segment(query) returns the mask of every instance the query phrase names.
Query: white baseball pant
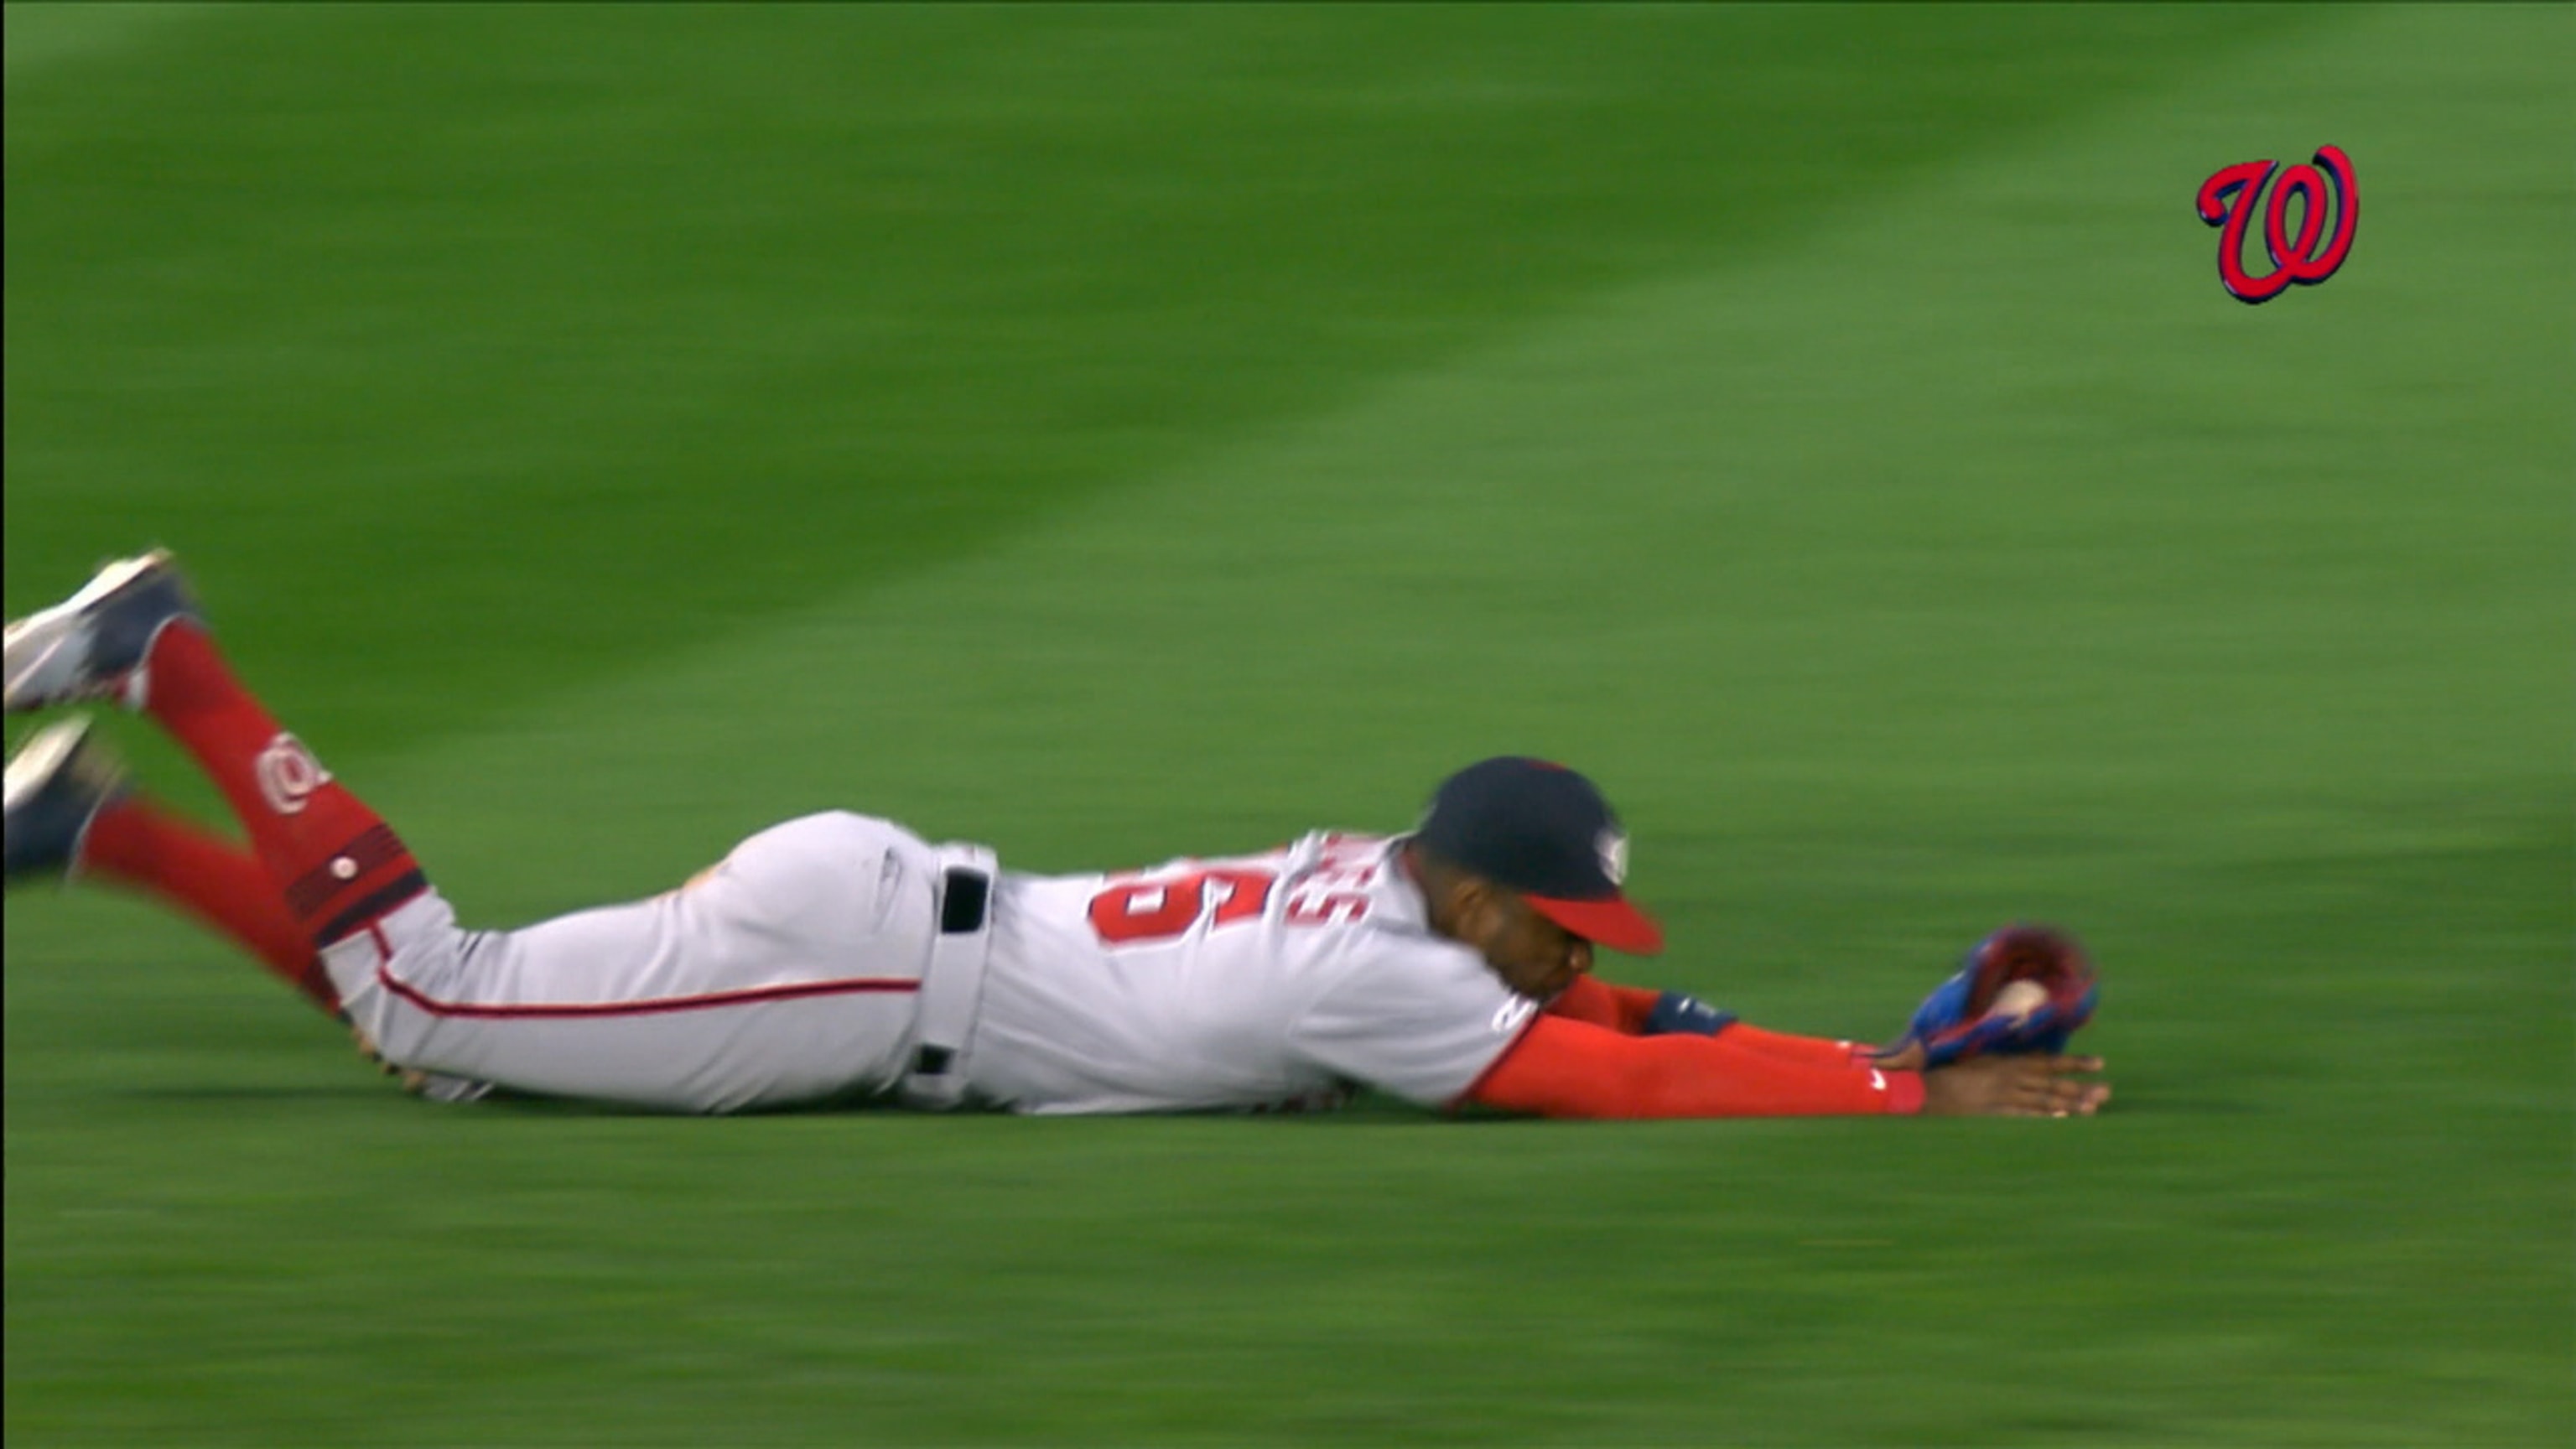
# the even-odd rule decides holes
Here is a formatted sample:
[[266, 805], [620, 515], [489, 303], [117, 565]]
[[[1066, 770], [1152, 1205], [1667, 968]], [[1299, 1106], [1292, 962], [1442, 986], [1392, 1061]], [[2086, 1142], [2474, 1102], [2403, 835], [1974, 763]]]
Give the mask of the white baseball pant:
[[936, 927], [939, 858], [931, 846], [889, 821], [837, 811], [791, 820], [749, 837], [700, 880], [650, 899], [585, 911], [514, 931], [464, 931], [435, 889], [323, 952], [346, 1014], [390, 1064], [532, 1092], [694, 1112], [723, 1112], [881, 1091], [898, 1083]]

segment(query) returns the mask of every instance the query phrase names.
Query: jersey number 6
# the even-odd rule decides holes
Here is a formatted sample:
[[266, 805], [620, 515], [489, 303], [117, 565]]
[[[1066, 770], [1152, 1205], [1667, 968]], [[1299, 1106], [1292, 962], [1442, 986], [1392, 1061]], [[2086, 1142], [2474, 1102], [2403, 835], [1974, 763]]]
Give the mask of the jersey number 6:
[[1118, 945], [1171, 939], [1186, 933], [1207, 909], [1212, 893], [1216, 900], [1210, 928], [1261, 917], [1276, 882], [1274, 872], [1239, 868], [1209, 868], [1174, 877], [1114, 883], [1093, 896], [1088, 908], [1089, 920], [1103, 943]]

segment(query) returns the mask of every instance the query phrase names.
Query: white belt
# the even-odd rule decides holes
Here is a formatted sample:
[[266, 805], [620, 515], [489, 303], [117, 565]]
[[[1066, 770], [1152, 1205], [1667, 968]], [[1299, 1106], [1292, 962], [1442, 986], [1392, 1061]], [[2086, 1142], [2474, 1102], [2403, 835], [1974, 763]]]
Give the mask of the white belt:
[[967, 1086], [967, 1052], [979, 1004], [989, 953], [993, 894], [998, 878], [997, 856], [982, 846], [950, 844], [933, 847], [941, 867], [938, 885], [939, 930], [932, 943], [916, 1007], [914, 1043], [901, 1090], [906, 1105], [927, 1109], [951, 1109], [962, 1102]]

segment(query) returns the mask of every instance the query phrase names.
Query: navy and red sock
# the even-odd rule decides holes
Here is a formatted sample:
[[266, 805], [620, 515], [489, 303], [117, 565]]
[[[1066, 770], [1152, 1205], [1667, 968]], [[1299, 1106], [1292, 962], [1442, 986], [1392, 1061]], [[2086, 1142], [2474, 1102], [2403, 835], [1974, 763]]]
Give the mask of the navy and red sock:
[[426, 879], [407, 847], [383, 820], [329, 774], [305, 746], [281, 726], [235, 677], [206, 629], [183, 618], [163, 627], [148, 653], [148, 691], [142, 707], [187, 748], [223, 793], [241, 822], [284, 910], [310, 947], [326, 946], [359, 930], [427, 889]]

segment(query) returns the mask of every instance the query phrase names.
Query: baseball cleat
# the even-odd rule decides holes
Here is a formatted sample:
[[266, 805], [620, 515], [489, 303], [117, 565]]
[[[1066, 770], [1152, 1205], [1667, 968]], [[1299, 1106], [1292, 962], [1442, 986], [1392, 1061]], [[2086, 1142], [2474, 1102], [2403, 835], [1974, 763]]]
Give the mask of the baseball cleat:
[[5, 774], [5, 877], [11, 887], [36, 878], [62, 879], [70, 874], [87, 831], [102, 808], [125, 794], [123, 767], [105, 746], [88, 741], [89, 719], [77, 718], [55, 723], [38, 732], [7, 762]]
[[198, 607], [171, 553], [158, 549], [141, 556], [108, 563], [70, 598], [5, 626], [5, 710], [11, 714], [84, 699], [113, 698], [129, 708], [139, 708], [144, 698], [143, 662], [160, 630], [176, 618], [200, 618]]

